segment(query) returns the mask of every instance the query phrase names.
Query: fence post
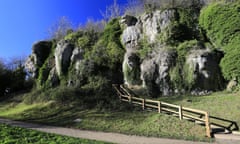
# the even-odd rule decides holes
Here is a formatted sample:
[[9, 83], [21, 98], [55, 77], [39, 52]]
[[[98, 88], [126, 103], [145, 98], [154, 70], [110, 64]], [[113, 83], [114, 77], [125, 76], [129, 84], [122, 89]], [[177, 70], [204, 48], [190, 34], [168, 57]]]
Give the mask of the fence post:
[[132, 103], [132, 97], [133, 96], [129, 95], [129, 102]]
[[142, 108], [144, 111], [145, 107], [145, 99], [143, 99], [142, 102]]
[[211, 130], [210, 125], [209, 114], [207, 111], [205, 114], [205, 119], [206, 133], [207, 137], [211, 137]]
[[158, 105], [158, 113], [161, 113], [161, 102], [159, 100]]
[[183, 119], [182, 110], [182, 106], [180, 104], [179, 109], [179, 119], [182, 120]]

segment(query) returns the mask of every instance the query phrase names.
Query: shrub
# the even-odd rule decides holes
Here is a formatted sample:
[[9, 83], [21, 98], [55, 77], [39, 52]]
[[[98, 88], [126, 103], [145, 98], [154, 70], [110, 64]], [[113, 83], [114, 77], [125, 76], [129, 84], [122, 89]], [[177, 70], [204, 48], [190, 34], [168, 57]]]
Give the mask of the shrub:
[[107, 24], [104, 30], [103, 34], [93, 48], [93, 49], [88, 57], [90, 57], [100, 66], [102, 66], [107, 67], [111, 69], [115, 69], [119, 67], [121, 64], [123, 60], [124, 50], [120, 40], [120, 36], [122, 33], [121, 27], [120, 27], [119, 23], [119, 19], [113, 19]]
[[146, 36], [140, 40], [139, 44], [139, 48], [137, 50], [137, 54], [140, 58], [141, 60], [145, 59], [152, 50], [154, 45], [155, 44], [150, 44], [148, 41], [147, 37]]
[[240, 28], [239, 9], [239, 2], [235, 2], [237, 3], [229, 3], [225, 4], [221, 3], [214, 3], [203, 9], [200, 15], [199, 22], [200, 26], [206, 31], [206, 34], [211, 41], [216, 47], [225, 48], [226, 50], [226, 46], [236, 41], [235, 38], [239, 37], [240, 31], [239, 26]]
[[239, 1], [235, 1], [237, 2], [229, 3], [225, 3], [221, 2], [212, 4], [202, 10], [199, 20], [200, 25], [204, 31], [205, 31], [207, 36], [214, 45], [224, 50], [225, 54], [225, 55], [221, 62], [221, 66], [224, 77], [228, 80], [235, 78], [239, 79], [240, 77], [240, 68], [239, 66], [240, 62], [239, 58], [240, 42], [240, 23], [239, 14], [240, 10]]
[[57, 40], [58, 41], [60, 40], [69, 33], [71, 33], [72, 29], [71, 31], [72, 27], [72, 25], [71, 21], [66, 17], [64, 16], [62, 17], [51, 26], [48, 31], [49, 35], [50, 38], [53, 39]]

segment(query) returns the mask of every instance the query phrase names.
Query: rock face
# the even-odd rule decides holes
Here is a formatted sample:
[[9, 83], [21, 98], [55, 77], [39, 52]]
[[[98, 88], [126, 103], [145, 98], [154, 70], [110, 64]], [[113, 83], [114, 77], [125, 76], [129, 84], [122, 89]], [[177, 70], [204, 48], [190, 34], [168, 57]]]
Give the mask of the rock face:
[[67, 41], [63, 40], [59, 41], [61, 42], [58, 42], [55, 52], [55, 57], [56, 69], [58, 76], [61, 76], [62, 74], [67, 72], [69, 65], [70, 67], [71, 58], [74, 47], [74, 46]]
[[55, 66], [54, 69], [53, 67], [49, 74], [48, 79], [50, 83], [51, 88], [52, 87], [55, 87], [59, 85], [60, 81], [58, 76], [57, 73]]
[[[150, 96], [167, 96], [175, 94], [179, 94], [185, 92], [189, 92], [195, 95], [203, 94], [224, 88], [224, 82], [219, 65], [220, 61], [223, 56], [221, 52], [209, 48], [196, 37], [197, 33], [193, 33], [198, 29], [197, 24], [189, 25], [184, 23], [186, 16], [182, 17], [184, 13], [179, 14], [182, 10], [173, 9], [157, 10], [153, 12], [146, 13], [138, 17], [135, 17], [127, 15], [123, 16], [119, 22], [123, 31], [121, 37], [121, 41], [126, 50], [122, 64], [122, 69], [124, 76], [124, 83], [130, 86], [136, 85], [139, 87], [145, 88]], [[47, 81], [50, 87], [58, 86], [63, 78], [67, 86], [77, 86], [88, 81], [89, 73], [97, 75], [99, 73], [104, 74], [116, 81], [117, 78], [111, 74], [107, 74], [108, 67], [104, 67], [104, 72], [101, 71], [97, 72], [93, 68], [95, 64], [91, 59], [83, 59], [86, 51], [86, 58], [90, 49], [96, 45], [93, 44], [83, 48], [77, 44], [78, 38], [85, 35], [80, 33], [72, 40], [60, 40], [53, 48], [53, 42], [45, 41], [41, 41], [33, 45], [33, 51], [26, 63], [26, 68], [32, 73], [34, 77], [43, 82]], [[116, 71], [120, 73], [122, 83], [122, 74], [118, 67]], [[167, 43], [167, 40], [172, 41]], [[193, 30], [188, 30], [192, 28]]]
[[[150, 96], [161, 95], [167, 96], [182, 91], [188, 91], [183, 89], [176, 89], [171, 79], [170, 71], [176, 64], [178, 56], [179, 55], [175, 48], [172, 48], [163, 41], [159, 40], [164, 38], [173, 36], [178, 34], [175, 29], [171, 26], [178, 21], [180, 15], [176, 9], [169, 9], [161, 11], [159, 10], [141, 16], [137, 18], [129, 16], [124, 16], [120, 21], [123, 27], [122, 42], [126, 48], [126, 52], [124, 57], [123, 68], [125, 84], [130, 85], [141, 85], [147, 89]], [[191, 48], [192, 50], [186, 53], [184, 65], [188, 65], [186, 72], [187, 71], [192, 72], [187, 74], [193, 81], [190, 91], [195, 94], [204, 94], [207, 92], [217, 90], [223, 88], [223, 80], [220, 68], [219, 63], [223, 55], [218, 52], [203, 47], [202, 49], [197, 49]], [[148, 42], [150, 51], [145, 58], [139, 58], [139, 51], [142, 47], [141, 43], [144, 39]], [[184, 76], [180, 73], [177, 75], [184, 81]]]
[[156, 40], [156, 36], [160, 33], [163, 33], [168, 26], [177, 18], [176, 15], [176, 10], [172, 9], [170, 10], [166, 10], [162, 11], [158, 10], [152, 13], [146, 14], [141, 17], [142, 25], [144, 34], [146, 35], [151, 43], [155, 41]]
[[31, 75], [36, 78], [38, 75], [38, 71], [41, 66], [42, 66], [49, 55], [51, 51], [52, 46], [52, 42], [50, 41], [40, 41], [36, 43], [35, 43], [32, 48], [32, 53], [27, 60], [25, 64], [26, 70], [27, 68], [29, 72], [33, 74]]
[[71, 60], [71, 64], [74, 65], [75, 63], [75, 68], [78, 72], [79, 71], [79, 67], [81, 62], [84, 58], [84, 50], [79, 48], [74, 48], [73, 52], [72, 53]]
[[220, 53], [222, 52], [214, 51], [213, 52], [208, 49], [201, 49], [199, 50], [194, 50], [190, 51], [190, 53], [187, 57], [186, 63], [189, 64], [189, 68], [193, 71], [193, 76], [195, 79], [195, 85], [196, 89], [201, 90], [210, 90], [219, 89], [223, 88], [223, 79], [221, 73], [220, 66], [219, 68], [219, 63], [223, 55]]
[[141, 67], [141, 78], [143, 82], [143, 86], [148, 88], [149, 94], [150, 95], [157, 95], [157, 93], [165, 96], [170, 95], [172, 94], [172, 90], [170, 81], [169, 72], [170, 68], [175, 65], [176, 56], [177, 56], [175, 52], [173, 51], [162, 50], [160, 49], [159, 51], [152, 53], [152, 55], [150, 59], [146, 59], [142, 62]]

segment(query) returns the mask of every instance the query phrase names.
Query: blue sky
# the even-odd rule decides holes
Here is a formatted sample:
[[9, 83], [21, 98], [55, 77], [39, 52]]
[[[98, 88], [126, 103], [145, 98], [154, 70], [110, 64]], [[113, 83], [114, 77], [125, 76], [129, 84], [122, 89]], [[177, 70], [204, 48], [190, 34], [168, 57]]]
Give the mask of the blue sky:
[[[0, 58], [7, 59], [14, 57], [23, 56], [28, 56], [31, 52], [32, 44], [40, 40], [46, 39], [48, 35], [47, 31], [57, 20], [63, 16], [66, 16], [74, 25], [84, 24], [87, 19], [91, 18], [95, 20], [101, 19], [100, 10], [105, 11], [106, 6], [112, 4], [114, 0], [0, 0]], [[126, 3], [127, 0], [118, 0], [118, 3], [122, 4]]]

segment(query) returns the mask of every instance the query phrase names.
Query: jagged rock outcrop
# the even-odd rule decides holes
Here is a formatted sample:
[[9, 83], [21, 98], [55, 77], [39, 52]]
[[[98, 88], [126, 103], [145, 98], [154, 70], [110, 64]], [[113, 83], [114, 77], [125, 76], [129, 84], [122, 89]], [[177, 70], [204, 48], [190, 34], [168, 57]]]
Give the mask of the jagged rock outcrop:
[[[200, 41], [198, 29], [198, 25], [192, 21], [190, 25], [183, 9], [180, 10], [172, 8], [170, 9], [158, 10], [144, 14], [138, 17], [127, 15], [123, 16], [119, 22], [121, 26], [122, 32], [118, 24], [118, 29], [119, 35], [110, 37], [114, 40], [117, 39], [116, 44], [108, 45], [108, 37], [103, 39], [91, 41], [90, 37], [83, 39], [84, 35], [91, 33], [83, 32], [75, 33], [68, 36], [68, 39], [63, 39], [59, 41], [55, 47], [53, 47], [53, 42], [43, 41], [36, 43], [33, 47], [33, 52], [26, 63], [26, 68], [33, 73], [33, 76], [43, 83], [47, 81], [51, 88], [58, 85], [64, 80], [64, 84], [68, 86], [81, 86], [83, 82], [85, 85], [89, 80], [95, 82], [94, 78], [98, 79], [98, 75], [103, 75], [111, 80], [111, 82], [117, 81], [121, 84], [122, 80], [123, 71], [124, 83], [130, 86], [136, 85], [139, 87], [145, 88], [150, 96], [166, 96], [176, 94], [181, 94], [185, 92], [190, 92], [195, 95], [199, 95], [207, 93], [224, 88], [224, 82], [219, 65], [220, 61], [223, 56], [222, 52], [210, 48]], [[115, 54], [119, 52], [118, 47], [122, 48], [122, 44], [125, 48], [124, 60], [121, 59], [116, 65], [109, 66], [108, 62], [114, 59]], [[114, 30], [106, 30], [107, 36], [112, 34]], [[122, 60], [122, 72], [119, 69]], [[108, 72], [110, 67], [115, 70]], [[104, 59], [99, 59], [100, 56], [104, 56]], [[84, 46], [79, 45], [79, 43], [84, 43]], [[124, 54], [122, 50], [121, 57]], [[119, 41], [121, 38], [121, 44]]]
[[51, 51], [52, 46], [52, 42], [50, 41], [40, 41], [36, 43], [35, 43], [32, 48], [32, 53], [28, 58], [25, 64], [26, 70], [27, 68], [30, 73], [31, 73], [34, 78], [38, 77], [38, 71], [41, 66], [42, 66], [49, 55]]
[[55, 67], [53, 67], [51, 71], [50, 70], [48, 78], [50, 86], [51, 87], [55, 87], [59, 85], [60, 81]]
[[155, 42], [157, 35], [161, 34], [159, 33], [163, 33], [167, 32], [165, 30], [173, 21], [177, 19], [176, 10], [174, 9], [169, 9], [162, 11], [158, 10], [148, 14], [146, 14], [140, 17], [142, 24], [143, 32], [147, 37], [150, 43], [151, 43]]
[[71, 58], [74, 47], [72, 44], [65, 40], [62, 40], [58, 42], [55, 52], [55, 57], [56, 69], [58, 76], [61, 76], [62, 74], [67, 72], [68, 68], [69, 67], [71, 62]]
[[75, 63], [75, 68], [78, 72], [79, 70], [80, 64], [81, 62], [84, 58], [84, 50], [80, 48], [74, 48], [73, 53], [72, 51], [71, 61], [71, 65], [74, 65]]
[[173, 66], [174, 66], [176, 58], [177, 55], [175, 51], [168, 50], [164, 50], [160, 49], [161, 50], [155, 51], [151, 54], [150, 58], [145, 59], [141, 64], [141, 78], [143, 82], [143, 86], [147, 88], [150, 95], [160, 94], [165, 96], [173, 94], [172, 93], [172, 89], [170, 81], [169, 72], [170, 68]]
[[224, 85], [223, 84], [223, 79], [219, 65], [220, 61], [223, 56], [223, 54], [219, 51], [212, 51], [209, 49], [197, 49], [199, 50], [194, 50], [190, 51], [188, 56], [187, 57], [186, 64], [188, 64], [190, 69], [194, 72], [192, 73], [195, 80], [195, 86], [194, 84], [195, 92], [203, 90], [212, 91], [210, 90], [222, 89]]
[[[148, 13], [136, 18], [129, 16], [124, 16], [120, 22], [123, 28], [122, 41], [126, 49], [123, 65], [124, 79], [126, 84], [131, 85], [141, 85], [147, 89], [149, 95], [171, 95], [175, 93], [185, 92], [190, 90], [193, 94], [206, 94], [207, 92], [217, 90], [223, 88], [223, 80], [219, 64], [220, 61], [223, 56], [220, 52], [213, 51], [206, 48], [199, 49], [189, 48], [193, 50], [186, 53], [184, 65], [187, 66], [182, 67], [180, 71], [185, 71], [185, 73], [177, 73], [178, 77], [183, 81], [189, 81], [189, 77], [192, 82], [186, 82], [189, 84], [183, 84], [177, 88], [175, 84], [171, 81], [171, 76], [170, 71], [176, 65], [178, 58], [178, 54], [177, 49], [167, 44], [166, 40], [171, 39], [180, 38], [177, 29], [182, 26], [171, 26], [179, 22], [180, 15], [176, 9], [167, 9], [162, 11], [158, 10], [154, 12]], [[149, 43], [149, 51], [146, 57], [141, 60], [139, 56], [139, 52], [142, 48], [142, 43], [144, 39]], [[193, 34], [187, 38], [196, 35]], [[192, 30], [196, 31], [197, 27]], [[184, 30], [179, 32], [184, 33]], [[183, 75], [189, 75], [186, 77]], [[186, 72], [191, 72], [187, 74]]]

